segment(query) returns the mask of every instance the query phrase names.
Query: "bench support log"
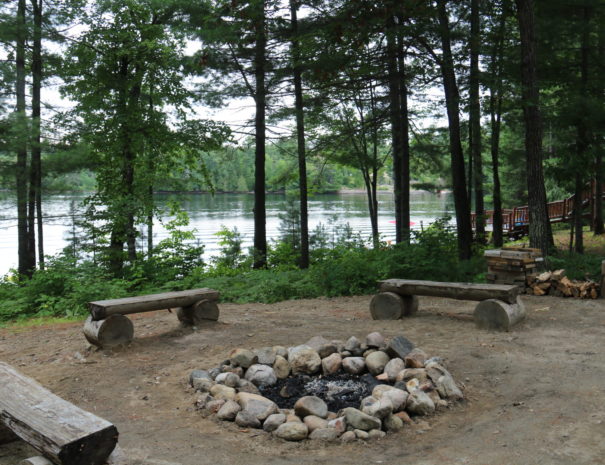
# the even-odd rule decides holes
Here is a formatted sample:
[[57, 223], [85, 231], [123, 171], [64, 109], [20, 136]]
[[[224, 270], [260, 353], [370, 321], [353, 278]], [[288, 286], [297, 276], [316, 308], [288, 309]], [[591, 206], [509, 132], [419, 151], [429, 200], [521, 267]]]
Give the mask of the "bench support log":
[[204, 299], [190, 306], [177, 308], [176, 313], [178, 318], [183, 324], [193, 326], [198, 326], [207, 321], [217, 321], [220, 313], [216, 301], [213, 301]]
[[114, 314], [105, 319], [97, 321], [93, 320], [92, 316], [87, 317], [83, 330], [86, 339], [92, 344], [99, 347], [113, 347], [121, 345], [126, 345], [132, 341], [134, 334], [134, 330], [132, 322], [128, 317], [118, 314]]
[[117, 443], [118, 433], [116, 427], [107, 421], [87, 412], [51, 393], [32, 379], [23, 375], [7, 364], [0, 362], [0, 421], [26, 442], [55, 464], [66, 465], [104, 465]]
[[373, 320], [394, 320], [399, 319], [405, 316], [410, 316], [418, 310], [418, 297], [411, 295], [402, 295], [392, 292], [380, 292], [373, 297], [370, 304], [370, 310]]
[[524, 304], [518, 296], [515, 304], [511, 304], [495, 299], [490, 299], [482, 301], [476, 306], [473, 317], [477, 328], [482, 329], [501, 331], [509, 331], [516, 324], [524, 318], [526, 313]]
[[1, 445], [16, 441], [19, 439], [11, 430], [0, 422], [0, 445]]

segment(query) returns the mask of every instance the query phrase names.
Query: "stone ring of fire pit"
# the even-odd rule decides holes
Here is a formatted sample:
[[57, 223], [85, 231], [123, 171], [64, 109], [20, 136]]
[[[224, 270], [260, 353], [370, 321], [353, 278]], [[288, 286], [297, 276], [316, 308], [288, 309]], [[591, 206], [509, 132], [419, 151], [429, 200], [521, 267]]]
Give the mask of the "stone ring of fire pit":
[[464, 395], [438, 357], [430, 357], [403, 336], [396, 336], [387, 342], [379, 332], [369, 333], [363, 343], [353, 336], [346, 341], [330, 341], [320, 336], [312, 338], [305, 344], [287, 348], [281, 346], [267, 347], [255, 350], [234, 349], [220, 366], [208, 370], [194, 369], [189, 376], [189, 383], [196, 391], [196, 407], [206, 416], [214, 415], [220, 420], [233, 421], [240, 427], [261, 428], [284, 440], [299, 441], [307, 438], [326, 441], [380, 438], [403, 429], [405, 423], [411, 423], [410, 415], [430, 415], [436, 408], [448, 406], [450, 402], [462, 400]]

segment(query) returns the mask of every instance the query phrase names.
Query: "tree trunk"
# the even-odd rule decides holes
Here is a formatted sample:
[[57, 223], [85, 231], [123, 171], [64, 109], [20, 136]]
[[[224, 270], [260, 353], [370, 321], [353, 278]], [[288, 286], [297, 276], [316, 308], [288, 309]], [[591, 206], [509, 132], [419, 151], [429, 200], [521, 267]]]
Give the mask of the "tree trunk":
[[18, 270], [20, 275], [31, 276], [36, 261], [32, 264], [28, 232], [27, 196], [28, 192], [27, 165], [27, 130], [25, 89], [26, 85], [25, 66], [25, 53], [26, 31], [25, 17], [26, 9], [25, 0], [18, 0], [17, 13], [16, 58], [16, 117], [17, 122], [16, 135], [17, 158], [16, 169], [17, 208], [18, 226]]
[[516, 0], [517, 13], [521, 38], [521, 67], [523, 110], [525, 125], [526, 173], [527, 177], [529, 216], [529, 232], [530, 246], [541, 249], [543, 256], [547, 256], [550, 248], [554, 245], [551, 228], [548, 216], [546, 194], [544, 182], [542, 156], [542, 128], [541, 113], [539, 103], [539, 91], [537, 75], [537, 66], [534, 9], [534, 0]]
[[[582, 201], [582, 195], [584, 184], [582, 175], [578, 172], [575, 176], [575, 193], [573, 215], [573, 221], [575, 233], [575, 245], [574, 249], [576, 253], [583, 254], [584, 250], [583, 241], [582, 212], [583, 208]], [[580, 153], [581, 150], [578, 143], [578, 150]]]
[[302, 76], [300, 62], [300, 49], [298, 35], [298, 23], [297, 18], [298, 0], [290, 0], [292, 35], [292, 54], [295, 97], [296, 122], [299, 180], [300, 214], [301, 253], [300, 254], [300, 268], [308, 268], [310, 260], [309, 255], [308, 205], [305, 135], [304, 112], [304, 106], [302, 86]]
[[30, 239], [30, 247], [35, 248], [35, 239], [34, 230], [35, 218], [37, 218], [37, 228], [38, 260], [40, 269], [44, 269], [43, 223], [41, 198], [42, 182], [41, 151], [41, 100], [42, 70], [42, 16], [43, 0], [31, 0], [34, 19], [32, 59], [32, 134], [31, 157], [30, 190], [33, 194], [32, 199], [35, 206], [34, 211], [30, 211], [31, 222]]
[[[479, 0], [471, 0], [471, 27], [470, 50], [470, 87], [469, 92], [470, 102], [469, 109], [470, 147], [474, 168], [475, 205], [476, 219], [476, 240], [481, 243], [485, 242], [485, 228], [483, 178], [481, 131], [481, 115], [479, 86], [480, 82], [479, 65], [480, 39], [481, 41], [480, 27]], [[469, 176], [469, 186], [472, 180]]]
[[[394, 16], [391, 15], [387, 21], [387, 64], [391, 131], [393, 166], [393, 175], [396, 229], [396, 243], [400, 243], [404, 240], [403, 195], [402, 177], [403, 157], [402, 122], [400, 110], [400, 105], [401, 99], [398, 67], [397, 60], [397, 42], [396, 27]], [[409, 219], [408, 224], [404, 226], [409, 228]]]
[[[603, 187], [603, 157], [602, 153], [603, 147], [603, 133], [601, 132], [600, 137], [596, 137], [595, 176], [595, 188], [596, 192], [595, 203], [595, 214], [593, 224], [593, 230], [595, 235], [601, 235], [605, 233], [605, 227], [603, 217], [603, 204], [602, 199]], [[599, 16], [598, 49], [599, 68], [601, 76], [605, 75], [605, 12], [601, 12]], [[597, 89], [597, 94], [596, 98], [602, 101], [605, 97], [605, 88], [603, 79], [600, 79]]]
[[402, 223], [401, 225], [402, 241], [406, 243], [410, 242], [410, 153], [409, 130], [408, 88], [407, 83], [407, 76], [405, 60], [406, 55], [404, 43], [403, 30], [403, 18], [400, 16], [399, 21], [400, 27], [397, 36], [397, 59], [399, 75], [398, 81], [399, 85], [400, 110], [401, 120], [401, 198], [400, 202], [401, 218]]
[[503, 221], [502, 212], [501, 189], [499, 170], [499, 150], [503, 94], [504, 38], [506, 30], [506, 25], [508, 6], [505, 0], [502, 5], [502, 9], [497, 40], [496, 41], [492, 53], [492, 81], [490, 85], [490, 95], [489, 99], [490, 105], [491, 141], [491, 150], [493, 181], [493, 206], [494, 210], [493, 219], [493, 244], [497, 247], [503, 246]]
[[459, 95], [456, 80], [451, 49], [449, 22], [446, 6], [447, 0], [438, 0], [437, 4], [442, 46], [442, 59], [440, 64], [442, 73], [449, 125], [449, 132], [453, 189], [456, 216], [459, 256], [463, 260], [471, 259], [472, 229], [470, 219], [470, 211], [466, 188], [464, 164], [464, 157], [462, 147], [459, 114]]
[[266, 49], [267, 41], [265, 29], [265, 0], [259, 2], [257, 14], [255, 21], [255, 52], [254, 61], [255, 83], [255, 103], [256, 107], [255, 126], [255, 180], [254, 193], [255, 197], [254, 208], [254, 262], [253, 267], [257, 269], [266, 267], [267, 261], [266, 218], [265, 193], [266, 118], [266, 89], [265, 85], [266, 59]]

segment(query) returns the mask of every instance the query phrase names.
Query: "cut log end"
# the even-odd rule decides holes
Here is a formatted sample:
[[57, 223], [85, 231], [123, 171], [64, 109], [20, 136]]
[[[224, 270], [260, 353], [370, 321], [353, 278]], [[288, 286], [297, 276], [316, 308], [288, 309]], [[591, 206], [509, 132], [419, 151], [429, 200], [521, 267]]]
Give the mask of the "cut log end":
[[134, 330], [132, 322], [128, 317], [118, 314], [114, 314], [103, 320], [94, 321], [92, 316], [87, 317], [83, 330], [86, 339], [92, 344], [102, 348], [115, 347], [121, 345], [126, 345], [132, 341], [134, 334]]
[[492, 299], [482, 301], [476, 306], [473, 317], [476, 325], [479, 329], [483, 329], [499, 331], [510, 331], [512, 327], [525, 317], [525, 308], [523, 303], [518, 296], [516, 304], [509, 304], [500, 300]]
[[177, 308], [176, 313], [180, 322], [186, 325], [195, 326], [199, 326], [205, 322], [212, 321], [217, 321], [220, 315], [219, 307], [215, 301], [208, 300], [204, 299], [195, 303], [195, 304], [189, 306]]
[[381, 292], [372, 297], [370, 304], [370, 311], [371, 315], [374, 320], [396, 320], [401, 318], [404, 313], [405, 305], [404, 300], [401, 295], [391, 292]]

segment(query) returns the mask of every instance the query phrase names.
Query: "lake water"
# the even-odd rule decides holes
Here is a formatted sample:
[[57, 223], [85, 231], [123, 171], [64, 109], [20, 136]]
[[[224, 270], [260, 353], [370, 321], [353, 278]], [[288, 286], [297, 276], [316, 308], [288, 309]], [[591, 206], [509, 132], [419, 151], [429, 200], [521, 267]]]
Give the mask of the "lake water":
[[[236, 227], [243, 237], [244, 246], [251, 246], [253, 238], [253, 196], [248, 194], [187, 194], [179, 195], [157, 194], [156, 199], [159, 208], [166, 207], [170, 199], [178, 199], [183, 209], [188, 212], [190, 219], [189, 229], [195, 230], [196, 240], [205, 245], [205, 258], [210, 259], [218, 250], [216, 233], [224, 226], [230, 229]], [[372, 235], [365, 195], [360, 193], [314, 195], [309, 201], [309, 229], [313, 230], [321, 223], [330, 230], [341, 228], [348, 223], [354, 231], [359, 232], [364, 238]], [[43, 201], [45, 254], [50, 255], [58, 253], [67, 245], [66, 239], [71, 235], [74, 216], [82, 212], [81, 203], [85, 195], [48, 195]], [[16, 198], [12, 195], [0, 193], [0, 275], [4, 274], [17, 265]], [[420, 229], [446, 214], [453, 215], [453, 201], [450, 195], [442, 195], [420, 192], [411, 194], [411, 219], [413, 229]], [[266, 204], [267, 214], [267, 235], [269, 240], [279, 238], [280, 214], [286, 211], [287, 202], [285, 195], [268, 195]], [[394, 240], [394, 204], [392, 193], [381, 193], [379, 197], [379, 229], [383, 240]], [[168, 232], [159, 223], [155, 225], [154, 244], [166, 237]]]

